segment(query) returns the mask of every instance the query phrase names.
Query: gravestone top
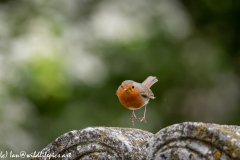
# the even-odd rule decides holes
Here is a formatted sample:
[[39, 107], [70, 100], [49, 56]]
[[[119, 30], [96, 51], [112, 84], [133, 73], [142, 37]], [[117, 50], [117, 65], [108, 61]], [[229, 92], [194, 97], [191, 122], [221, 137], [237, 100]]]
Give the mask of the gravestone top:
[[166, 160], [170, 159], [199, 160], [209, 159], [214, 160], [229, 160], [240, 159], [240, 126], [223, 125], [195, 122], [183, 122], [185, 123], [175, 124], [162, 129], [155, 134], [143, 130], [132, 128], [102, 127], [90, 127], [80, 130], [71, 131], [59, 137], [47, 146], [40, 152], [43, 155], [37, 155], [32, 159], [37, 160], [45, 160], [50, 158], [53, 159], [67, 159], [65, 160], [76, 159], [86, 160], [93, 159], [127, 159], [131, 160], [136, 159], [151, 159]]

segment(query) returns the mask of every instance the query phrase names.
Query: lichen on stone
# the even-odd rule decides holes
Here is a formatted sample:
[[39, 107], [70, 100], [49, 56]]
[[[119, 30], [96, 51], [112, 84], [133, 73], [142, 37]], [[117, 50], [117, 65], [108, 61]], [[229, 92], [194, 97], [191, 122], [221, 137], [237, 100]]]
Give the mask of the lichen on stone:
[[[216, 160], [236, 160], [240, 159], [240, 126], [235, 126], [221, 125], [215, 124], [191, 122], [184, 122], [186, 123], [175, 124], [162, 129], [157, 133], [155, 135], [149, 132], [138, 129], [130, 128], [104, 127], [89, 127], [85, 129], [71, 131], [59, 137], [43, 149], [41, 153], [64, 156], [63, 158], [53, 157], [50, 159], [65, 159], [63, 160], [78, 159], [84, 160], [93, 159], [103, 159], [116, 160], [114, 159], [139, 160], [158, 159], [163, 160], [174, 159], [197, 160], [211, 159]], [[46, 157], [35, 157], [34, 160], [46, 160]], [[72, 155], [69, 157], [63, 155]]]

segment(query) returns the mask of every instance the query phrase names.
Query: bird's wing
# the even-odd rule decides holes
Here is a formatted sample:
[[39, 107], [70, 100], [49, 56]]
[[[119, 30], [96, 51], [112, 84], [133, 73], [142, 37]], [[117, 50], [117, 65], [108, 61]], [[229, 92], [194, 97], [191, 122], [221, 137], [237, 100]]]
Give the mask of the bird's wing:
[[147, 86], [142, 86], [141, 90], [140, 91], [141, 96], [145, 98], [149, 98], [154, 99], [155, 98], [153, 93], [150, 88], [146, 87]]

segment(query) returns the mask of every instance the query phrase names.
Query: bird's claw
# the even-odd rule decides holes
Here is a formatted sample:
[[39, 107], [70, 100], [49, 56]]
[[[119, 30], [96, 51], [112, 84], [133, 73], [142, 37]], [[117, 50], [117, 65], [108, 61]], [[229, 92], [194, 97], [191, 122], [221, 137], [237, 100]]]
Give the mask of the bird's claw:
[[135, 114], [131, 114], [133, 115], [128, 119], [132, 121], [132, 122], [134, 126], [134, 120], [136, 119], [137, 121], [137, 118]]
[[138, 119], [141, 123], [143, 120], [146, 124], [147, 122], [145, 118], [146, 117], [142, 117]]

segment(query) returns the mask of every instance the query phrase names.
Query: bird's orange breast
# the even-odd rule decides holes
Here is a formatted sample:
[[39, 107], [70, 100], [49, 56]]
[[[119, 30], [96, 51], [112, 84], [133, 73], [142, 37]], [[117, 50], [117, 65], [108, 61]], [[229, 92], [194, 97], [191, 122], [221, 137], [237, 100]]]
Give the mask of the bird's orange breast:
[[141, 108], [144, 104], [143, 100], [140, 94], [139, 90], [136, 89], [132, 90], [124, 91], [124, 89], [123, 88], [119, 88], [117, 91], [117, 93], [120, 103], [125, 107], [129, 109], [133, 110]]

